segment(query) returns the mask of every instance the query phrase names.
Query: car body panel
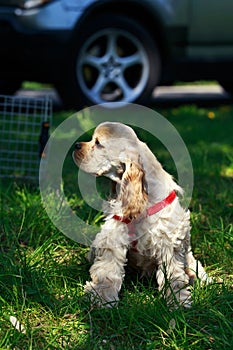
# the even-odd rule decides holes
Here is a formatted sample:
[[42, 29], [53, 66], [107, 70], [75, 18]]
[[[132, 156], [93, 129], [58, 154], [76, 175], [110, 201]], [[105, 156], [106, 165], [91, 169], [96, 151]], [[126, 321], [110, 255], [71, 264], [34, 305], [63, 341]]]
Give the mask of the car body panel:
[[84, 29], [91, 25], [92, 19], [103, 13], [122, 14], [140, 22], [150, 34], [160, 50], [162, 65], [160, 84], [169, 83], [177, 79], [186, 81], [200, 79], [233, 80], [233, 28], [232, 24], [233, 12], [233, 1], [225, 0], [117, 0], [52, 0], [40, 6], [27, 9], [14, 5], [20, 1], [14, 0], [0, 0], [0, 79], [9, 77], [13, 79], [32, 80], [55, 83], [60, 79], [65, 66], [69, 63], [69, 58], [82, 35]]
[[192, 0], [192, 5], [189, 30], [188, 33], [188, 39], [187, 56], [207, 60], [232, 59], [233, 57], [233, 27], [232, 23], [233, 17], [233, 1], [225, 0]]

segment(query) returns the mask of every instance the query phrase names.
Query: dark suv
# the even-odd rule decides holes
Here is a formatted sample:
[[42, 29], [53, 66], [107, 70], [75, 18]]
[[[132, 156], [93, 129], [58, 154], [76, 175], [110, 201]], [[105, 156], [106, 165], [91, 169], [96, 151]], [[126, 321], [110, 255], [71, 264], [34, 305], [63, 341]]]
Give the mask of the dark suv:
[[228, 90], [233, 91], [233, 1], [205, 0], [50, 0], [0, 0], [0, 93], [13, 93], [20, 85], [23, 80], [32, 80], [54, 84], [66, 105], [73, 107], [114, 101], [146, 103], [156, 85], [170, 84], [176, 80], [187, 81], [202, 79], [216, 79]]

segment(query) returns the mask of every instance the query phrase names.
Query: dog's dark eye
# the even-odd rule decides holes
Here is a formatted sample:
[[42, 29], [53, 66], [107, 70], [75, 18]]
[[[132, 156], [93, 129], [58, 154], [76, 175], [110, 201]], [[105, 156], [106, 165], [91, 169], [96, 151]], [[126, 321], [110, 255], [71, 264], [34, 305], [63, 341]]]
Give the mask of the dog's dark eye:
[[95, 140], [95, 145], [99, 148], [103, 148], [103, 147], [99, 141], [99, 140], [97, 137]]

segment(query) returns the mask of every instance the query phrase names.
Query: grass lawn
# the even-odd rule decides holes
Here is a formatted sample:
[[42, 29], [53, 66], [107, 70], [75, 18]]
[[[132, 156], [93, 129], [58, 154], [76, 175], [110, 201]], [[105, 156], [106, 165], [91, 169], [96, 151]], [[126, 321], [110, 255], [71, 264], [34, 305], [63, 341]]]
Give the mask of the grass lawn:
[[[38, 188], [30, 184], [22, 184], [9, 181], [0, 181], [1, 202], [0, 217], [0, 349], [28, 350], [63, 349], [105, 349], [116, 350], [131, 349], [144, 350], [175, 349], [180, 350], [233, 349], [233, 235], [232, 226], [233, 192], [232, 188], [233, 180], [233, 106], [221, 106], [212, 109], [200, 108], [193, 105], [161, 110], [160, 112], [176, 127], [186, 144], [191, 156], [195, 179], [193, 196], [191, 201], [192, 239], [194, 253], [206, 267], [207, 271], [214, 279], [214, 283], [203, 288], [197, 282], [193, 291], [193, 307], [187, 310], [180, 308], [170, 311], [155, 286], [153, 280], [143, 281], [126, 277], [120, 299], [119, 307], [114, 309], [93, 309], [83, 295], [83, 285], [89, 277], [89, 265], [86, 258], [87, 249], [72, 241], [59, 232], [50, 221], [42, 207]], [[67, 197], [74, 210], [79, 210], [88, 221], [99, 222], [99, 213], [91, 212], [79, 197], [77, 188], [69, 184], [77, 171], [71, 160], [67, 159]], [[169, 156], [162, 146], [147, 137], [148, 143], [166, 169], [173, 174], [173, 165]], [[54, 115], [54, 125], [58, 124], [72, 113], [60, 112]]]

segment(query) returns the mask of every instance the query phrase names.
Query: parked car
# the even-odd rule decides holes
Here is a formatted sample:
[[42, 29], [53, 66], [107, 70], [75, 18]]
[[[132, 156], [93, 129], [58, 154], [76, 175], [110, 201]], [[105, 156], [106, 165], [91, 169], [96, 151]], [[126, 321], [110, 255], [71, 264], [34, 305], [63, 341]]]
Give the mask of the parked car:
[[176, 80], [184, 81], [216, 79], [229, 91], [233, 91], [233, 1], [205, 0], [61, 0], [0, 0], [0, 92], [8, 94], [14, 92], [24, 80], [30, 80], [54, 84], [67, 106], [78, 107], [85, 105], [119, 101], [143, 103], [147, 103], [156, 85], [171, 84]]

